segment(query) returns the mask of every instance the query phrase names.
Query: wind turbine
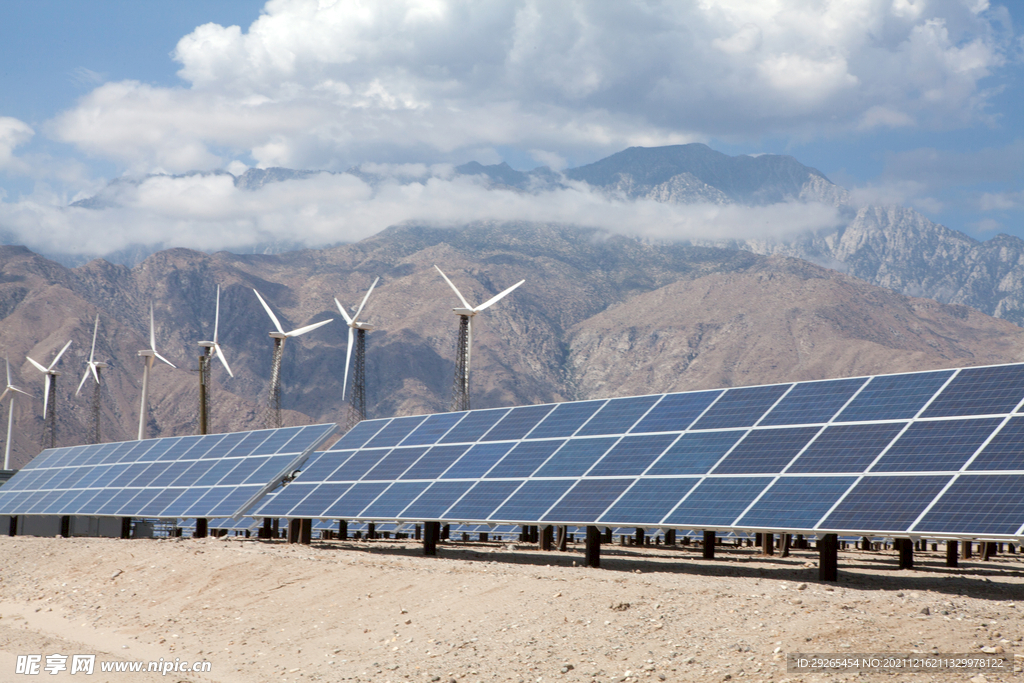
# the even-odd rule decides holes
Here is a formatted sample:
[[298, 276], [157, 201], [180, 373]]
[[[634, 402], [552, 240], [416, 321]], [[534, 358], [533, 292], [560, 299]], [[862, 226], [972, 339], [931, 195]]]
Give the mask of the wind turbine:
[[379, 277], [374, 280], [354, 315], [350, 317], [344, 306], [335, 298], [335, 303], [343, 316], [349, 328], [348, 333], [348, 341], [342, 398], [344, 402], [348, 382], [348, 378], [351, 362], [354, 337], [356, 342], [356, 363], [353, 375], [353, 390], [350, 405], [352, 409], [349, 416], [348, 429], [365, 418], [365, 333], [373, 329], [368, 323], [359, 322], [358, 318], [366, 304], [371, 292], [379, 281]]
[[452, 309], [460, 318], [459, 333], [456, 352], [455, 374], [453, 385], [452, 411], [462, 411], [470, 409], [470, 376], [472, 332], [472, 320], [477, 314], [491, 306], [503, 298], [526, 281], [522, 280], [476, 307], [471, 306], [461, 293], [446, 275], [435, 264], [435, 267], [444, 279], [457, 295], [464, 307]]
[[93, 443], [100, 443], [101, 439], [100, 412], [101, 370], [109, 366], [106, 363], [95, 361], [95, 348], [97, 339], [99, 315], [97, 314], [94, 326], [94, 332], [90, 354], [86, 370], [75, 393], [77, 397], [91, 373], [95, 381], [92, 405], [93, 417]]
[[208, 434], [209, 396], [208, 388], [209, 364], [211, 357], [211, 348], [215, 353], [228, 373], [233, 379], [233, 374], [227, 362], [223, 352], [218, 342], [219, 318], [219, 307], [220, 287], [218, 284], [215, 314], [215, 327], [212, 341], [201, 341], [197, 343], [204, 349], [203, 354], [199, 357], [200, 403], [200, 434]]
[[327, 324], [334, 319], [329, 319], [290, 331], [286, 333], [283, 329], [277, 317], [258, 291], [253, 289], [259, 300], [277, 329], [268, 333], [274, 340], [274, 351], [271, 371], [269, 405], [267, 424], [268, 428], [278, 428], [282, 426], [280, 386], [281, 382], [280, 373], [284, 344], [287, 338], [296, 337]]
[[[70, 339], [56, 356], [49, 366], [45, 367], [34, 359], [27, 357], [32, 364], [45, 375], [44, 398], [44, 420], [47, 424], [46, 430], [49, 434], [49, 448], [56, 447], [57, 430], [56, 411], [56, 379], [61, 373], [53, 369], [72, 342]], [[44, 431], [44, 446], [46, 441], [46, 435]]]
[[145, 436], [145, 426], [148, 415], [148, 394], [150, 373], [156, 358], [173, 368], [177, 367], [156, 351], [155, 336], [155, 327], [153, 306], [151, 302], [150, 319], [150, 348], [138, 351], [138, 355], [145, 358], [138, 435], [138, 439], [142, 440]]
[[28, 393], [13, 385], [10, 372], [9, 361], [5, 358], [6, 369], [7, 373], [7, 381], [6, 388], [0, 396], [0, 401], [10, 393], [8, 424], [4, 456], [3, 470], [10, 470], [10, 459], [12, 446], [13, 426], [13, 421], [15, 402], [15, 392], [30, 396]]

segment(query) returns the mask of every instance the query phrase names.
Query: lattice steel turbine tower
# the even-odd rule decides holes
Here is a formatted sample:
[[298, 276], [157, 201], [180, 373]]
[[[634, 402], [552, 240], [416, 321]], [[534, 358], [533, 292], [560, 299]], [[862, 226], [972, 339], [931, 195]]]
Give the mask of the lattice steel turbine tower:
[[219, 307], [220, 287], [218, 284], [216, 298], [215, 321], [215, 327], [212, 341], [198, 341], [199, 346], [203, 348], [203, 352], [199, 357], [199, 434], [208, 434], [209, 412], [209, 366], [211, 358], [211, 350], [215, 353], [229, 375], [233, 379], [233, 374], [218, 341], [219, 325]]
[[333, 320], [332, 318], [287, 332], [284, 331], [277, 317], [258, 291], [254, 289], [256, 295], [274, 324], [276, 330], [268, 333], [274, 340], [274, 350], [272, 362], [269, 393], [269, 403], [266, 424], [267, 428], [278, 428], [282, 427], [281, 402], [281, 365], [284, 346], [286, 339], [299, 336], [327, 324]]
[[45, 374], [44, 394], [44, 421], [46, 426], [44, 431], [43, 442], [43, 447], [55, 448], [57, 439], [56, 396], [56, 379], [62, 374], [54, 369], [62, 356], [73, 341], [69, 340], [56, 356], [49, 366], [45, 367], [30, 357], [27, 357], [31, 364]]
[[471, 306], [458, 289], [437, 265], [434, 266], [456, 294], [464, 307], [452, 309], [460, 317], [459, 328], [456, 350], [455, 371], [453, 382], [452, 400], [450, 410], [455, 411], [470, 410], [470, 384], [472, 337], [472, 321], [477, 314], [491, 306], [503, 298], [526, 281], [522, 280], [476, 307]]
[[13, 385], [11, 377], [9, 362], [5, 357], [7, 383], [4, 391], [0, 396], [0, 402], [10, 393], [10, 399], [8, 409], [8, 420], [6, 440], [4, 454], [3, 469], [9, 470], [11, 457], [13, 430], [15, 399], [15, 393], [20, 393], [27, 396], [31, 396], [28, 393]]
[[344, 306], [335, 298], [335, 303], [345, 320], [348, 327], [348, 340], [344, 378], [342, 400], [345, 400], [354, 342], [355, 342], [355, 365], [353, 369], [353, 385], [349, 405], [349, 413], [347, 419], [346, 430], [350, 429], [366, 417], [365, 381], [365, 333], [373, 329], [371, 325], [358, 321], [372, 291], [379, 281], [379, 277], [374, 280], [359, 306], [354, 315], [350, 316]]
[[90, 354], [86, 370], [76, 391], [76, 396], [79, 395], [88, 377], [92, 375], [95, 381], [91, 407], [93, 420], [93, 443], [101, 443], [101, 371], [109, 365], [95, 360], [95, 352], [98, 330], [99, 315], [97, 314], [94, 326], [94, 332]]
[[153, 305], [151, 302], [150, 313], [150, 348], [138, 351], [138, 356], [145, 358], [144, 365], [138, 433], [138, 440], [145, 438], [145, 427], [148, 416], [148, 405], [149, 377], [154, 363], [157, 359], [173, 368], [177, 367], [157, 352], [155, 341], [155, 326]]

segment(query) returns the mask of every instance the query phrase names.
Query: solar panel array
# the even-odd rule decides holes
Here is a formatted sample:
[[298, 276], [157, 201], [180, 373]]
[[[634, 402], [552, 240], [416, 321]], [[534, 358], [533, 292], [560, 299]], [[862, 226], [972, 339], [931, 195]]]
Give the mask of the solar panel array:
[[173, 518], [184, 517], [199, 518], [230, 517], [243, 513], [298, 466], [313, 449], [325, 441], [338, 427], [332, 423], [311, 426], [211, 435], [176, 437], [49, 449], [38, 455], [0, 490], [0, 515], [68, 515]]
[[793, 383], [362, 421], [327, 451], [314, 454], [296, 479], [252, 511], [255, 516], [514, 524], [530, 523], [690, 529], [735, 529], [872, 534], [912, 533], [954, 536], [1020, 537], [1024, 532], [1024, 364]]

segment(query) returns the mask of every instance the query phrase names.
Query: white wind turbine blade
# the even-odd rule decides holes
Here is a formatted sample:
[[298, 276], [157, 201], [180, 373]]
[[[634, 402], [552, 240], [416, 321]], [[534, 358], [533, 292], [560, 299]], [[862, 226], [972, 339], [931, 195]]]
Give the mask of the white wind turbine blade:
[[44, 393], [44, 408], [43, 415], [44, 419], [47, 415], [48, 407], [49, 389], [52, 381], [52, 377], [48, 372], [45, 376]]
[[219, 322], [219, 307], [220, 285], [218, 285], [217, 288], [216, 300], [215, 317], [215, 327], [214, 334], [213, 338], [214, 346], [217, 347], [218, 340]]
[[97, 384], [99, 384], [100, 380], [98, 370], [95, 362], [90, 362], [88, 366], [88, 370], [92, 373]]
[[6, 386], [8, 387], [12, 386], [12, 380], [10, 370], [9, 360], [5, 357], [6, 372], [7, 382]]
[[0, 392], [0, 402], [11, 392], [12, 388], [12, 387], [8, 386], [1, 394]]
[[78, 396], [86, 380], [90, 376], [90, 371], [93, 365], [89, 364], [80, 382], [76, 391], [76, 396]]
[[292, 331], [284, 334], [290, 338], [299, 336], [313, 330], [329, 323], [333, 321], [333, 319], [328, 319]]
[[95, 349], [97, 339], [99, 316], [97, 314], [94, 326], [94, 332], [90, 354], [89, 361], [90, 365], [94, 361], [94, 357]]
[[269, 306], [262, 297], [257, 290], [253, 289], [264, 308], [275, 325], [277, 331], [281, 334], [285, 334], [285, 333], [278, 319]]
[[371, 293], [378, 282], [379, 281], [379, 277], [374, 280], [374, 281], [364, 297], [359, 307], [356, 312], [353, 316], [353, 321], [357, 321], [361, 313]]
[[155, 331], [154, 310], [153, 305], [151, 302], [150, 319], [150, 349], [156, 353], [155, 335]]
[[526, 280], [522, 280], [480, 305], [474, 308], [474, 312], [480, 312], [492, 305], [503, 298], [524, 283]]
[[26, 357], [28, 361], [32, 364], [39, 370], [44, 373], [48, 373], [48, 369], [30, 357]]
[[449, 285], [457, 295], [463, 304], [465, 308], [469, 309], [473, 308], [466, 300], [461, 293], [457, 288], [445, 274], [435, 264], [435, 267]]
[[347, 388], [347, 380], [349, 372], [354, 336], [354, 328], [349, 326], [348, 333], [348, 344], [347, 348], [346, 361], [343, 384], [343, 389], [342, 400], [344, 401]]
[[55, 367], [59, 361], [61, 357], [72, 343], [72, 340], [69, 340], [64, 346], [51, 363], [47, 369], [48, 371]]
[[229, 376], [233, 378], [233, 374], [228, 364], [219, 344], [214, 343], [214, 350], [217, 356], [225, 368], [229, 375]]
[[343, 316], [345, 320], [348, 325], [352, 325], [353, 321], [353, 317], [350, 317], [344, 306], [340, 303], [336, 297], [334, 299], [339, 310], [339, 311]]
[[153, 351], [155, 357], [164, 363], [168, 365], [173, 368], [176, 368], [176, 366], [164, 357], [154, 350]]

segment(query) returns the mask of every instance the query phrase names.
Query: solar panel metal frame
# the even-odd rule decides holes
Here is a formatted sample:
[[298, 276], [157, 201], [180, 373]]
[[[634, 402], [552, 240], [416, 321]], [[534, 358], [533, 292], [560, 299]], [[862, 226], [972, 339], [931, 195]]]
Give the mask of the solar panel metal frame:
[[[695, 484], [658, 523], [654, 524], [647, 520], [637, 526], [680, 530], [701, 529], [729, 532], [754, 531], [814, 534], [835, 533], [863, 536], [912, 536], [924, 533], [933, 538], [988, 538], [1024, 541], [1024, 518], [1013, 534], [946, 533], [933, 531], [916, 532], [915, 528], [962, 475], [993, 477], [1024, 474], [1024, 470], [969, 470], [971, 465], [1013, 416], [1024, 418], [1019, 412], [1024, 404], [1024, 387], [1013, 388], [1009, 396], [1016, 402], [1011, 411], [989, 415], [960, 414], [945, 408], [951, 415], [924, 417], [929, 408], [965, 369], [974, 371], [981, 367], [994, 368], [989, 374], [1000, 376], [998, 368], [1013, 368], [1012, 373], [1019, 373], [1021, 364], [1010, 364], [1002, 366], [985, 366], [845, 378], [862, 381], [826, 421], [800, 423], [789, 417], [784, 425], [768, 425], [766, 418], [796, 388], [819, 382], [837, 382], [833, 379], [781, 383], [762, 387], [778, 387], [764, 395], [776, 395], [775, 399], [755, 420], [752, 416], [743, 418], [753, 424], [748, 427], [721, 426], [709, 429], [698, 429], [702, 417], [734, 389], [749, 389], [753, 387], [740, 387], [717, 390], [718, 394], [697, 416], [687, 420], [689, 424], [659, 432], [642, 432], [643, 435], [669, 434], [674, 435], [666, 449], [656, 455], [643, 472], [622, 475], [610, 472], [600, 477], [586, 474], [571, 476], [537, 476], [548, 461], [556, 458], [563, 445], [531, 471], [531, 475], [489, 479], [485, 473], [469, 478], [445, 478], [443, 473], [432, 479], [416, 480], [398, 475], [385, 483], [425, 481], [429, 483], [418, 496], [409, 500], [408, 509], [421, 496], [428, 495], [435, 482], [471, 482], [470, 488], [454, 499], [444, 513], [432, 519], [420, 519], [399, 514], [383, 520], [358, 514], [346, 518], [355, 521], [390, 521], [401, 522], [436, 521], [466, 524], [542, 524], [546, 515], [581, 482], [629, 478], [634, 481], [601, 514], [607, 513], [641, 481], [668, 478], [696, 480]], [[912, 426], [930, 422], [946, 422], [998, 417], [995, 427], [975, 450], [967, 455], [962, 465], [956, 470], [929, 470], [926, 465], [919, 471], [880, 472], [871, 470]], [[947, 478], [938, 494], [928, 501], [912, 523], [901, 528], [868, 528], [846, 525], [841, 528], [827, 524], [828, 517], [856, 491], [858, 484], [866, 480], [882, 477], [899, 485], [899, 478], [923, 475], [943, 476]], [[656, 398], [631, 424], [612, 434], [603, 434], [600, 428], [586, 427], [612, 401], [621, 402], [624, 398], [582, 401], [589, 412], [586, 419], [568, 418], [578, 422], [569, 435], [560, 432], [561, 427], [545, 428], [545, 421], [551, 418], [560, 419], [559, 406], [568, 406], [576, 404], [545, 404], [552, 406], [523, 438], [507, 441], [485, 441], [485, 434], [501, 421], [497, 420], [470, 441], [455, 441], [450, 438], [451, 433], [470, 415], [484, 410], [442, 414], [450, 427], [428, 445], [417, 439], [417, 446], [448, 446], [464, 444], [467, 450], [449, 466], [449, 471], [472, 454], [474, 444], [507, 445], [509, 451], [490, 466], [492, 470], [513, 453], [515, 444], [540, 441], [563, 440], [567, 444], [586, 439], [613, 439], [614, 443], [589, 467], [588, 472], [595, 470], [622, 439], [639, 436], [635, 429], [665, 396], [675, 396], [680, 393], [703, 393], [709, 390], [693, 391], [625, 398]], [[789, 527], [773, 524], [765, 526], [743, 524], [742, 519], [780, 482], [792, 485], [805, 478], [810, 483], [817, 480], [852, 477], [853, 482], [814, 524], [801, 527]], [[862, 469], [827, 472], [810, 472], [789, 471], [830, 426], [883, 424], [897, 426], [896, 434]], [[670, 524], [665, 522], [685, 500], [698, 492], [705, 481], [731, 478], [765, 478], [769, 481], [728, 524], [696, 524], [680, 519]], [[755, 469], [733, 474], [716, 474], [715, 470], [748, 435], [773, 430], [797, 429], [816, 428], [816, 432], [789, 461], [774, 471], [760, 472]], [[906, 417], [906, 407], [898, 402], [893, 404], [893, 409], [903, 411], [898, 418], [861, 420], [840, 418], [843, 413], [877, 378], [898, 379], [906, 376], [912, 385], [915, 375], [927, 380], [929, 390], [933, 384], [937, 387], [927, 399], [913, 398], [915, 410], [912, 417]], [[745, 432], [704, 474], [668, 475], [652, 475], [647, 472], [656, 468], [663, 455], [686, 434], [707, 434], [736, 431]], [[570, 482], [563, 494], [552, 500], [545, 510], [535, 515], [536, 519], [500, 519], [495, 516], [500, 509], [516, 499], [517, 494], [527, 495], [533, 491], [548, 489], [527, 484], [545, 481], [559, 481]], [[484, 482], [507, 482], [501, 488], [512, 492], [500, 500], [495, 499], [490, 513], [469, 518], [458, 514], [459, 501], [471, 495]], [[377, 434], [383, 432], [392, 419], [384, 419], [360, 423], [364, 431]], [[327, 519], [332, 517], [311, 515], [299, 505], [283, 517], [312, 517]], [[557, 523], [583, 526], [595, 524], [592, 519], [564, 519]], [[502, 418], [515, 409], [484, 409], [493, 416], [500, 410]], [[630, 520], [613, 520], [615, 526], [629, 526]], [[358, 453], [363, 447], [348, 445], [347, 450]], [[945, 377], [935, 377], [939, 372], [950, 373]], [[363, 510], [368, 510], [374, 505], [371, 500]], [[295, 481], [304, 482], [300, 472]], [[414, 469], [416, 462], [415, 458], [408, 469]], [[383, 495], [390, 486], [385, 486], [379, 495]], [[407, 448], [400, 442], [396, 449]], [[1011, 391], [1002, 386], [1001, 391]]]

